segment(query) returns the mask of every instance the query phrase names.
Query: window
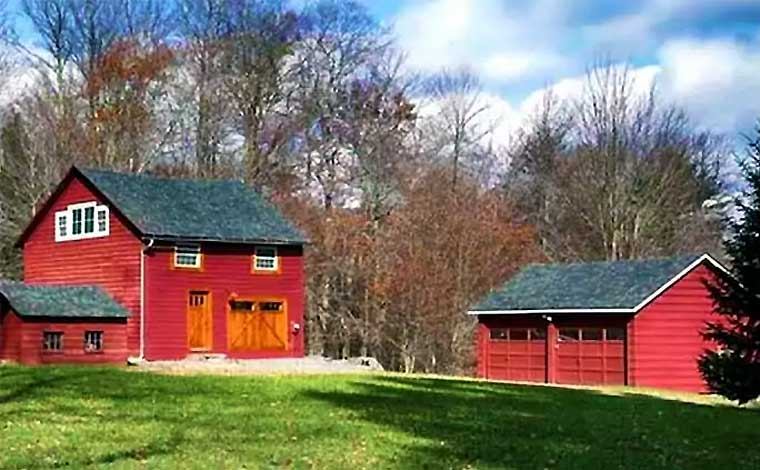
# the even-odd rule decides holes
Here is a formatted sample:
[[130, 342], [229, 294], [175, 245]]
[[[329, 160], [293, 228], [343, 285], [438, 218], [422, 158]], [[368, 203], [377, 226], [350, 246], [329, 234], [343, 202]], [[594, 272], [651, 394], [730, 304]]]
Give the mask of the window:
[[605, 339], [609, 341], [611, 340], [620, 341], [625, 340], [625, 332], [624, 328], [614, 327], [616, 328], [607, 328], [605, 331]]
[[108, 209], [105, 207], [98, 207], [97, 210], [97, 231], [100, 233], [104, 233], [108, 232]]
[[546, 338], [546, 330], [541, 328], [530, 329], [530, 339], [533, 340], [545, 340]]
[[55, 238], [56, 242], [102, 237], [109, 235], [109, 210], [107, 206], [103, 205], [98, 205], [94, 202], [69, 205], [65, 210], [56, 212], [55, 217], [56, 222], [55, 231]]
[[490, 339], [493, 340], [508, 340], [508, 329], [500, 328], [493, 328], [491, 329], [490, 330]]
[[42, 346], [44, 351], [55, 352], [63, 352], [63, 332], [49, 332], [45, 331], [47, 332], [43, 332], [43, 342]]
[[559, 328], [559, 341], [563, 342], [578, 341], [579, 339], [579, 330], [576, 328]]
[[175, 246], [174, 267], [191, 268], [201, 268], [201, 254], [199, 246]]
[[268, 301], [259, 303], [259, 310], [264, 313], [277, 313], [283, 311], [283, 302]]
[[72, 217], [72, 236], [81, 235], [82, 233], [82, 209], [74, 209], [71, 211]]
[[102, 351], [103, 347], [103, 331], [86, 331], [84, 335], [84, 348], [85, 352], [98, 352]]
[[277, 249], [274, 247], [256, 247], [254, 258], [254, 271], [259, 271], [276, 272], [278, 269], [278, 262]]
[[603, 330], [600, 328], [584, 328], [581, 332], [581, 339], [584, 341], [601, 341], [603, 338]]
[[509, 338], [512, 342], [513, 341], [517, 340], [522, 341], [528, 340], [528, 330], [526, 329], [510, 329], [509, 332]]
[[232, 300], [229, 302], [230, 306], [230, 310], [238, 312], [250, 312], [254, 311], [255, 307], [255, 303], [252, 301], [246, 301]]
[[68, 214], [65, 212], [57, 212], [56, 215], [56, 240], [58, 241], [64, 239], [68, 236]]

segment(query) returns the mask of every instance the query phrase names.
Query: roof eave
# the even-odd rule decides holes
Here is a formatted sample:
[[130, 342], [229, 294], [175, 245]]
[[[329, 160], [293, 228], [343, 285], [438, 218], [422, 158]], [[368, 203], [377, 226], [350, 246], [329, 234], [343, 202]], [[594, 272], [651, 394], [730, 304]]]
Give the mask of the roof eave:
[[561, 309], [516, 309], [470, 310], [466, 313], [469, 315], [531, 315], [542, 314], [546, 315], [555, 314], [632, 314], [637, 312], [632, 308], [594, 308], [590, 309], [574, 308], [563, 308]]
[[170, 242], [174, 243], [181, 242], [199, 243], [206, 242], [233, 244], [262, 244], [286, 246], [298, 246], [311, 244], [310, 240], [265, 239], [267, 238], [251, 239], [226, 239], [210, 237], [194, 237], [178, 236], [159, 234], [151, 234], [147, 233], [142, 236], [142, 240], [150, 240]]

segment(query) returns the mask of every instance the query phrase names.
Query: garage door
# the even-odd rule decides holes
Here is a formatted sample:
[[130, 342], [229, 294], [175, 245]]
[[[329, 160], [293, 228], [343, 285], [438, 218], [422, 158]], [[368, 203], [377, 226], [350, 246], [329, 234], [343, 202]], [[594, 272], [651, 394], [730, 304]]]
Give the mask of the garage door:
[[546, 330], [542, 328], [491, 328], [488, 352], [487, 377], [493, 379], [504, 380], [544, 382], [546, 377]]
[[625, 384], [625, 332], [623, 328], [612, 327], [610, 328], [559, 328], [558, 334], [557, 359], [557, 382], [567, 384], [584, 384], [593, 385], [598, 384], [621, 385]]

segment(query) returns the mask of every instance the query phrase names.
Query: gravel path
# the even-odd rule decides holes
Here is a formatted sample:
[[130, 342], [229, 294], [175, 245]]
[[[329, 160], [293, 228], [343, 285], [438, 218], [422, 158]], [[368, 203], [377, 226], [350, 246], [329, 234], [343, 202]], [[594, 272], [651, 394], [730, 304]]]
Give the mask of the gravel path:
[[187, 373], [203, 373], [227, 375], [270, 374], [321, 374], [375, 372], [383, 370], [381, 365], [373, 358], [354, 358], [347, 360], [334, 360], [317, 356], [311, 356], [302, 358], [257, 359], [241, 360], [216, 357], [187, 359], [179, 361], [144, 361], [138, 364], [137, 368], [145, 371], [182, 374]]

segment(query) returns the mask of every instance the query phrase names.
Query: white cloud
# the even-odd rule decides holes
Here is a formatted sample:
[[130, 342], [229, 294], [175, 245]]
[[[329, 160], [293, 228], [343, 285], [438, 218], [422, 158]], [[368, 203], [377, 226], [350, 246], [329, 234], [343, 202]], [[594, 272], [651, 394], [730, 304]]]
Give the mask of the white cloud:
[[659, 61], [663, 70], [660, 80], [664, 94], [686, 108], [692, 117], [701, 125], [724, 132], [731, 133], [749, 128], [760, 113], [760, 41], [744, 45], [730, 40], [675, 40], [665, 44], [658, 53]]
[[411, 3], [401, 11], [395, 20], [395, 30], [401, 46], [408, 54], [408, 64], [411, 68], [425, 72], [434, 72], [446, 67], [468, 66], [492, 83], [508, 83], [516, 79], [524, 79], [544, 73], [550, 73], [567, 65], [564, 57], [552, 51], [551, 26], [543, 23], [551, 22], [546, 10], [536, 17], [532, 9], [516, 9], [496, 0], [427, 0]]

